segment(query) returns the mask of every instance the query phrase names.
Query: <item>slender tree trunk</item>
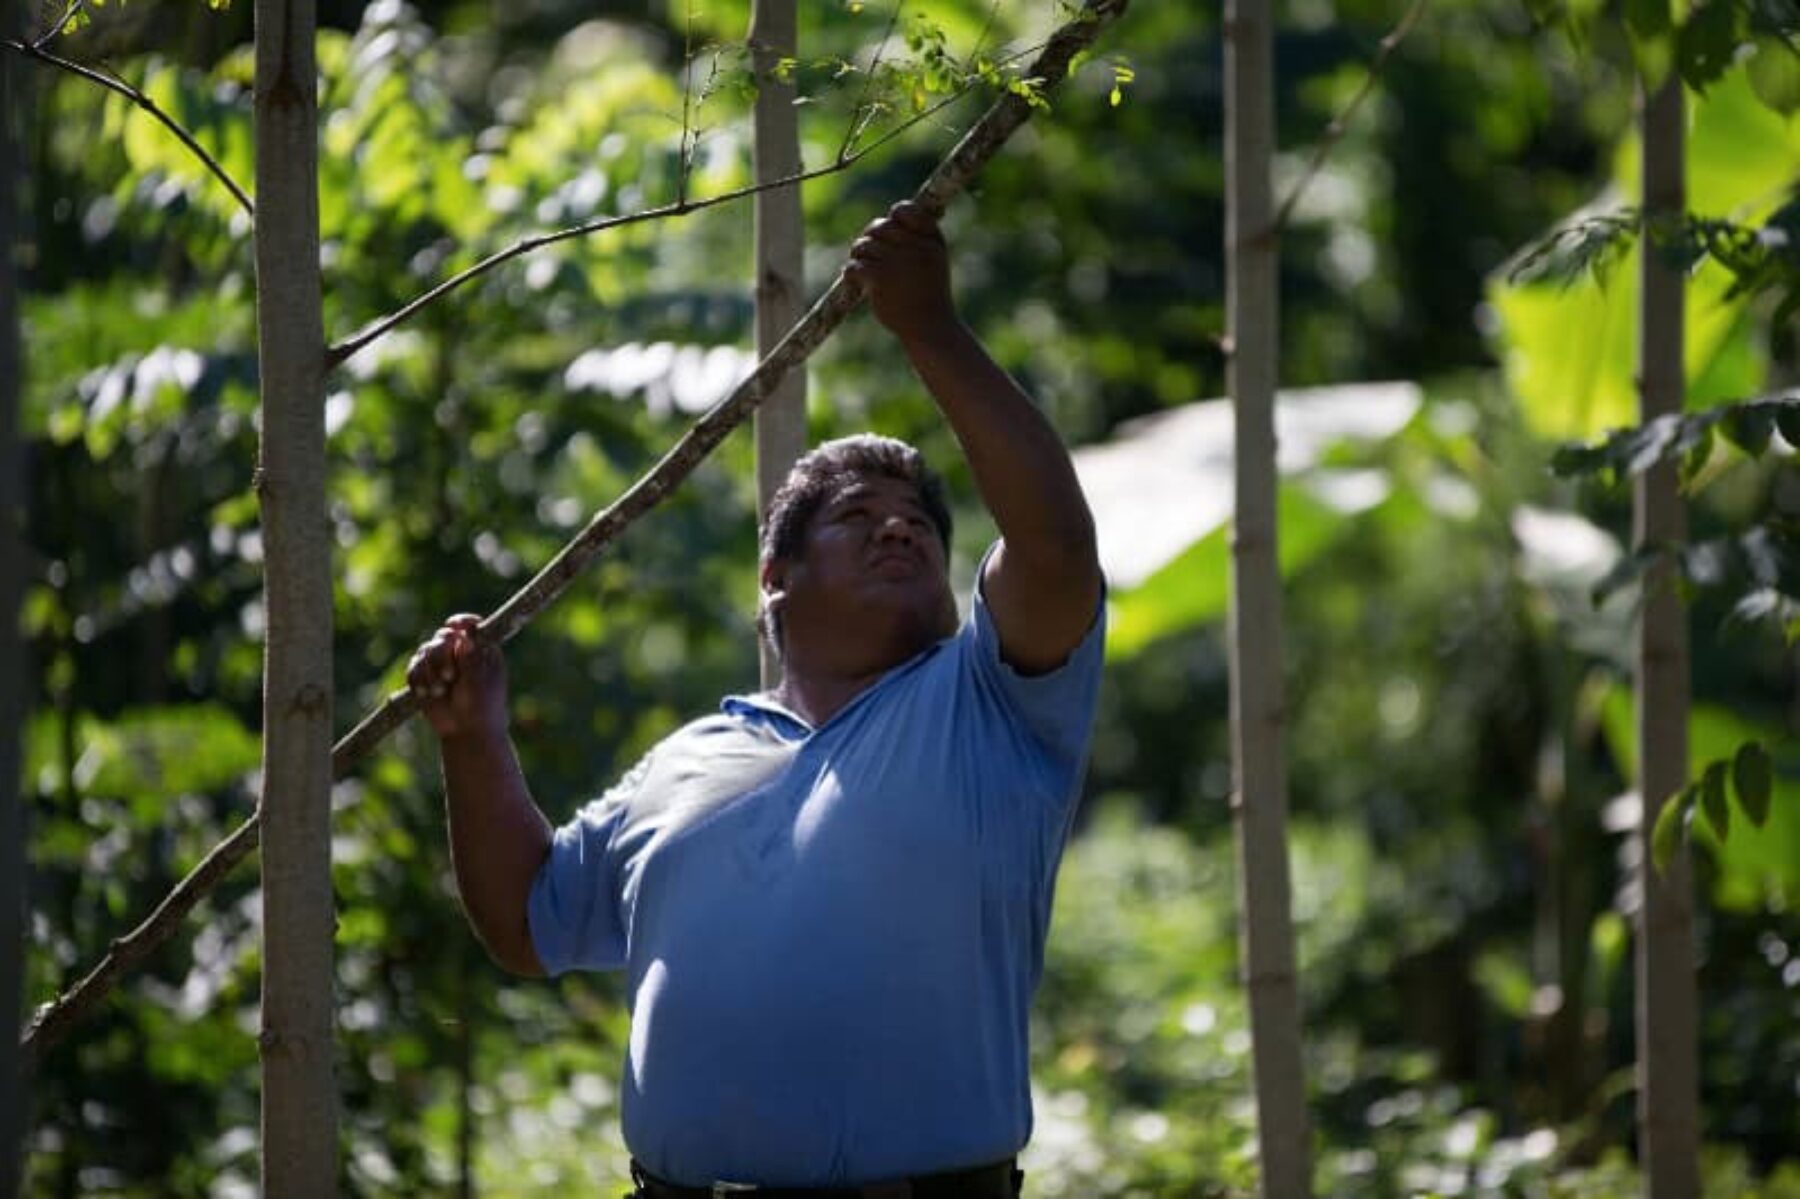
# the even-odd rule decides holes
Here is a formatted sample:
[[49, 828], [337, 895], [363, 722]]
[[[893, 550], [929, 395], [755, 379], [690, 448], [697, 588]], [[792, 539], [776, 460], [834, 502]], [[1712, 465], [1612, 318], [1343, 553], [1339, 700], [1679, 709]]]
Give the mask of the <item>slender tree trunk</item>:
[[[1673, 565], [1665, 555], [1646, 575], [1637, 649], [1637, 734], [1642, 816], [1639, 839], [1642, 892], [1635, 945], [1639, 1149], [1650, 1199], [1693, 1199], [1699, 1195], [1698, 1056], [1692, 883], [1688, 851], [1683, 843], [1664, 873], [1654, 869], [1650, 835], [1661, 807], [1686, 784], [1689, 669], [1685, 610], [1675, 589]], [[1639, 358], [1640, 418], [1643, 424], [1684, 407], [1684, 276], [1665, 262], [1653, 244], [1652, 231], [1680, 217], [1685, 207], [1684, 110], [1681, 81], [1674, 75], [1642, 100], [1644, 238], [1640, 250], [1641, 309]], [[1672, 544], [1686, 538], [1686, 519], [1673, 463], [1651, 468], [1637, 478], [1634, 500], [1634, 546]]]
[[[13, 267], [21, 207], [22, 83], [17, 56], [9, 55], [0, 64], [0, 1199], [16, 1199], [22, 1184], [22, 1148], [27, 1094], [18, 1035], [23, 994], [26, 885], [24, 790], [21, 785], [21, 745], [25, 708], [24, 640], [20, 633], [19, 615], [25, 572], [23, 459], [18, 428], [22, 374], [20, 355], [18, 288]], [[14, 0], [0, 0], [0, 36], [19, 33], [21, 7]]]
[[1267, 0], [1228, 0], [1226, 14], [1227, 317], [1229, 324], [1228, 388], [1234, 404], [1236, 501], [1232, 542], [1231, 653], [1231, 716], [1236, 782], [1234, 797], [1238, 849], [1242, 972], [1250, 1004], [1262, 1193], [1268, 1199], [1310, 1195], [1311, 1174], [1285, 834], [1287, 800], [1283, 754], [1284, 710], [1277, 535], [1274, 406], [1278, 320], [1276, 238], [1272, 212], [1271, 161], [1273, 151], [1271, 19]]
[[330, 542], [326, 512], [323, 401], [324, 338], [322, 325], [317, 178], [315, 19], [313, 0], [256, 0], [256, 253], [263, 448], [257, 475], [266, 550], [266, 628], [262, 826], [264, 909], [262, 1049], [263, 1079], [263, 1193], [271, 1199], [312, 1199], [337, 1193], [336, 1098], [333, 1076], [333, 915], [329, 852], [332, 708]]
[[[758, 185], [797, 174], [801, 170], [795, 85], [776, 79], [777, 63], [795, 56], [797, 43], [796, 0], [753, 0], [749, 39], [758, 90], [754, 108], [754, 170]], [[757, 193], [754, 202], [756, 276], [755, 293], [757, 357], [765, 359], [799, 318], [804, 304], [802, 197], [798, 184]], [[754, 414], [759, 527], [774, 493], [806, 446], [806, 375], [803, 369], [790, 371]], [[762, 684], [772, 688], [780, 677], [780, 662], [766, 644], [760, 647]]]

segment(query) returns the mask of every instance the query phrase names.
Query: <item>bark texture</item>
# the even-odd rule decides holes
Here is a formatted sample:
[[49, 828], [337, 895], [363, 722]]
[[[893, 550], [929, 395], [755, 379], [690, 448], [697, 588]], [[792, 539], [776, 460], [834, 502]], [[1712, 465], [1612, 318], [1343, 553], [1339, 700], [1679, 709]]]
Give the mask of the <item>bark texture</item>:
[[1272, 203], [1271, 164], [1273, 150], [1271, 17], [1266, 0], [1228, 0], [1226, 15], [1227, 315], [1229, 336], [1228, 385], [1235, 416], [1235, 496], [1230, 617], [1231, 717], [1234, 758], [1242, 971], [1250, 1005], [1262, 1194], [1270, 1199], [1286, 1199], [1310, 1194], [1311, 1160], [1303, 1075], [1287, 852], [1280, 582], [1278, 571], [1274, 407], [1278, 337], [1277, 236]]
[[[862, 297], [840, 277], [734, 391], [699, 420], [654, 467], [589, 522], [543, 569], [482, 623], [481, 636], [504, 644], [560, 596], [620, 533], [666, 498], [707, 455], [768, 396], [788, 371], [802, 364], [855, 309]], [[99, 1005], [118, 980], [171, 936], [184, 916], [260, 842], [262, 816], [259, 811], [214, 848], [140, 926], [111, 946], [107, 955], [73, 987], [37, 1013], [23, 1040], [27, 1055], [38, 1055], [56, 1043]], [[937, 214], [962, 191], [1031, 113], [1029, 105], [1015, 95], [997, 101], [933, 172], [912, 198]], [[1091, 0], [1081, 14], [1058, 30], [1028, 72], [1051, 88], [1065, 77], [1069, 62], [1125, 9], [1125, 0]], [[410, 691], [393, 691], [331, 749], [332, 778], [343, 778], [417, 711]]]
[[260, 205], [255, 230], [262, 441], [257, 478], [266, 550], [265, 584], [266, 640], [263, 709], [263, 825], [262, 1192], [271, 1199], [312, 1199], [337, 1192], [333, 985], [334, 910], [330, 874], [332, 631], [331, 547], [325, 498], [324, 365], [317, 183], [317, 97], [313, 0], [256, 0], [256, 192]]
[[[1685, 839], [1663, 873], [1652, 865], [1651, 834], [1662, 805], [1685, 786], [1688, 769], [1689, 658], [1685, 609], [1675, 589], [1674, 566], [1666, 554], [1646, 573], [1637, 642], [1637, 747], [1642, 818], [1639, 834], [1639, 870], [1643, 883], [1635, 946], [1639, 1148], [1649, 1199], [1695, 1199], [1699, 1195], [1698, 1056], [1692, 879]], [[1642, 101], [1643, 211], [1647, 227], [1640, 251], [1640, 424], [1682, 410], [1684, 386], [1684, 279], [1655, 249], [1655, 231], [1680, 218], [1685, 206], [1684, 110], [1681, 81], [1672, 71], [1668, 81]], [[1640, 474], [1634, 486], [1634, 548], [1674, 544], [1686, 537], [1686, 516], [1674, 463], [1662, 463]]]
[[[797, 37], [796, 0], [753, 0], [749, 40], [758, 89], [754, 111], [753, 163], [756, 184], [764, 185], [802, 173], [795, 86], [777, 78], [777, 64], [796, 55]], [[756, 351], [759, 359], [767, 356], [799, 317], [804, 300], [802, 194], [798, 184], [758, 192], [754, 198]], [[775, 387], [754, 416], [759, 529], [774, 493], [806, 446], [806, 377], [803, 369], [794, 369]], [[771, 687], [780, 679], [779, 657], [765, 644], [760, 647], [762, 686]]]

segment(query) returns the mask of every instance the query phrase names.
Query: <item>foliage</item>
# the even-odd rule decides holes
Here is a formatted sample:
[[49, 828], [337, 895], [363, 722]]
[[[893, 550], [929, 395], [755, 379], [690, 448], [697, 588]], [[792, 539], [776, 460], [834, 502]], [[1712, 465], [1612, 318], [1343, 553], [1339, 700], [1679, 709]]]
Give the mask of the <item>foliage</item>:
[[[1651, 240], [1691, 268], [1686, 305], [1686, 407], [1697, 410], [1763, 390], [1769, 353], [1793, 353], [1779, 319], [1767, 341], [1758, 334], [1757, 300], [1777, 294], [1784, 308], [1797, 280], [1790, 247], [1794, 209], [1781, 198], [1792, 189], [1800, 156], [1800, 128], [1761, 106], [1741, 68], [1723, 74], [1704, 95], [1693, 97], [1688, 165], [1688, 208], [1694, 214], [1725, 214], [1725, 219], [1689, 219], [1678, 230], [1657, 231]], [[1534, 430], [1548, 437], [1589, 438], [1632, 422], [1635, 411], [1634, 362], [1637, 300], [1635, 222], [1611, 197], [1635, 194], [1639, 154], [1635, 138], [1621, 139], [1608, 186], [1596, 204], [1599, 212], [1558, 223], [1554, 231], [1533, 241], [1489, 287], [1509, 388], [1520, 398]]]
[[[1595, 437], [1630, 375], [1613, 354], [1632, 284], [1494, 285], [1486, 324], [1482, 279], [1630, 167], [1628, 74], [1609, 53], [1578, 53], [1507, 0], [1433, 9], [1348, 129], [1284, 235], [1284, 383], [1421, 377], [1425, 405], [1390, 436], [1332, 444], [1285, 489], [1295, 883], [1322, 1193], [1634, 1194], [1628, 1089], [1627, 842], [1605, 821], [1631, 767], [1618, 735], [1616, 607], [1585, 602], [1606, 568], [1540, 544], [1531, 521], [1550, 511], [1617, 553], [1618, 500], [1598, 485], [1546, 479], [1533, 429]], [[47, 74], [38, 113], [26, 322], [35, 551], [26, 627], [38, 673], [27, 785], [34, 822], [30, 1001], [46, 1000], [253, 806], [260, 633], [251, 263], [231, 196], [123, 99]], [[560, 243], [495, 270], [342, 366], [329, 386], [341, 724], [398, 683], [398, 666], [439, 616], [491, 607], [654, 459], [745, 361], [749, 232], [741, 209]], [[1222, 611], [1226, 534], [1214, 533], [1118, 601], [1089, 801], [1063, 875], [1037, 1023], [1033, 1192], [1088, 1195], [1233, 1193], [1252, 1177], [1247, 1037], [1235, 973]], [[328, 330], [340, 339], [483, 255], [551, 229], [746, 181], [744, 2], [622, 12], [387, 2], [329, 10], [321, 45]], [[607, 1193], [623, 1179], [615, 1103], [627, 1019], [615, 979], [507, 980], [478, 956], [448, 883], [431, 746], [415, 729], [335, 793], [346, 1195], [446, 1193], [467, 1177], [485, 1194]], [[1117, 33], [1130, 61], [1092, 58], [1051, 115], [948, 216], [964, 313], [1077, 443], [1222, 389], [1217, 19], [1192, 5], [1137, 5]], [[754, 678], [750, 449], [737, 441], [509, 650], [517, 738], [542, 806], [560, 820], [672, 725]], [[38, 1076], [30, 1188], [45, 1195], [234, 1194], [254, 1179], [258, 893], [246, 870]], [[1763, 830], [1739, 820], [1712, 859], [1706, 939], [1708, 1181], [1719, 1193], [1792, 1195], [1795, 924], [1772, 882], [1792, 855], [1784, 654], [1758, 627], [1711, 646], [1698, 667], [1697, 766], [1753, 738], [1771, 748], [1775, 791]], [[809, 166], [869, 143], [971, 75], [1001, 87], [1044, 13], [971, 1], [928, 5], [929, 27], [859, 3], [810, 6], [796, 63]], [[1758, 104], [1757, 55], [1712, 82], [1694, 124], [1694, 208], [1731, 222], [1698, 268], [1697, 399], [1741, 399], [1794, 362], [1768, 323], [1779, 288], [1741, 287], [1731, 230], [1769, 230], [1796, 173], [1794, 131]], [[247, 9], [105, 5], [67, 47], [113, 61], [241, 179], [249, 177]], [[990, 532], [946, 433], [885, 337], [852, 327], [814, 364], [815, 436], [871, 425], [917, 440], [949, 470], [962, 530], [952, 566], [964, 585]], [[1289, 5], [1281, 45], [1280, 143], [1306, 148], [1362, 83], [1393, 6], [1356, 0], [1329, 10]], [[847, 172], [806, 185], [814, 285], [856, 228], [919, 177], [967, 115], [951, 106]], [[1714, 451], [1698, 501], [1702, 540], [1743, 535], [1791, 462]], [[1347, 509], [1325, 501], [1329, 476], [1379, 482], [1379, 502]], [[1725, 409], [1687, 414], [1723, 434]]]

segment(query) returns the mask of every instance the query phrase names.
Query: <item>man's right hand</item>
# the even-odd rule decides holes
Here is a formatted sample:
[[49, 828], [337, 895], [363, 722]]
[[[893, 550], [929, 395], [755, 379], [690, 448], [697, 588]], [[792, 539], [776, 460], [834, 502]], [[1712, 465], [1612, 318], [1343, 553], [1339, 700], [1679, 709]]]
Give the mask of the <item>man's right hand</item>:
[[474, 635], [482, 618], [472, 614], [459, 614], [448, 619], [414, 654], [407, 668], [406, 681], [422, 712], [440, 739], [505, 733], [508, 727], [507, 686], [504, 658], [498, 646], [478, 644]]

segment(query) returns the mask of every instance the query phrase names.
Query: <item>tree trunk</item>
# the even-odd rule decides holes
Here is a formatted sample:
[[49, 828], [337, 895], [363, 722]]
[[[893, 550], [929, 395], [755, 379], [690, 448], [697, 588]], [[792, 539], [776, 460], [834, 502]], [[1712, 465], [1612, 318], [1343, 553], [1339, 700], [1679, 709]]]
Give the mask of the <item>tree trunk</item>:
[[[1650, 1199], [1692, 1199], [1699, 1195], [1698, 1061], [1692, 883], [1688, 852], [1684, 842], [1662, 873], [1652, 864], [1651, 835], [1661, 806], [1684, 787], [1688, 772], [1687, 734], [1689, 678], [1686, 614], [1676, 590], [1673, 564], [1665, 554], [1646, 575], [1637, 646], [1637, 734], [1642, 818], [1639, 833], [1639, 873], [1643, 883], [1635, 943], [1639, 1150]], [[1684, 383], [1683, 275], [1666, 263], [1652, 242], [1653, 231], [1680, 218], [1685, 205], [1683, 96], [1680, 79], [1672, 73], [1661, 87], [1642, 99], [1644, 237], [1640, 249], [1641, 311], [1639, 337], [1640, 422], [1682, 410]], [[1634, 499], [1634, 546], [1675, 544], [1686, 537], [1686, 514], [1678, 492], [1676, 465], [1663, 463], [1637, 477]]]
[[[758, 89], [754, 109], [753, 159], [758, 185], [797, 174], [801, 170], [795, 85], [776, 79], [776, 64], [797, 54], [796, 0], [753, 0], [749, 39]], [[802, 195], [799, 184], [757, 193], [754, 199], [756, 350], [759, 361], [768, 356], [801, 315], [804, 300]], [[806, 446], [806, 375], [803, 369], [790, 371], [754, 414], [759, 529], [774, 493]], [[780, 664], [769, 646], [760, 646], [762, 685], [772, 688], [780, 678]]]
[[[25, 572], [23, 461], [18, 428], [22, 382], [19, 329], [20, 315], [14, 265], [20, 210], [23, 81], [17, 56], [7, 55], [0, 63], [0, 1199], [13, 1199], [20, 1194], [26, 1093], [19, 1039], [24, 978], [26, 831], [21, 755], [25, 705], [24, 640], [20, 633], [19, 616]], [[19, 34], [22, 6], [11, 0], [0, 0], [0, 36]]]
[[330, 544], [325, 499], [323, 392], [324, 349], [320, 282], [314, 0], [256, 0], [256, 257], [263, 445], [257, 475], [266, 551], [266, 628], [262, 826], [264, 931], [261, 1053], [263, 1069], [263, 1193], [271, 1199], [309, 1199], [337, 1193], [336, 1097], [333, 1079], [333, 918], [329, 840], [332, 705]]
[[1228, 387], [1235, 411], [1235, 510], [1232, 547], [1231, 646], [1231, 717], [1236, 781], [1234, 800], [1238, 848], [1242, 971], [1250, 1007], [1263, 1196], [1282, 1199], [1310, 1194], [1311, 1173], [1285, 839], [1287, 805], [1282, 742], [1284, 714], [1273, 413], [1278, 320], [1276, 241], [1271, 199], [1272, 115], [1272, 32], [1267, 0], [1228, 0], [1226, 19], [1227, 318], [1229, 323]]

